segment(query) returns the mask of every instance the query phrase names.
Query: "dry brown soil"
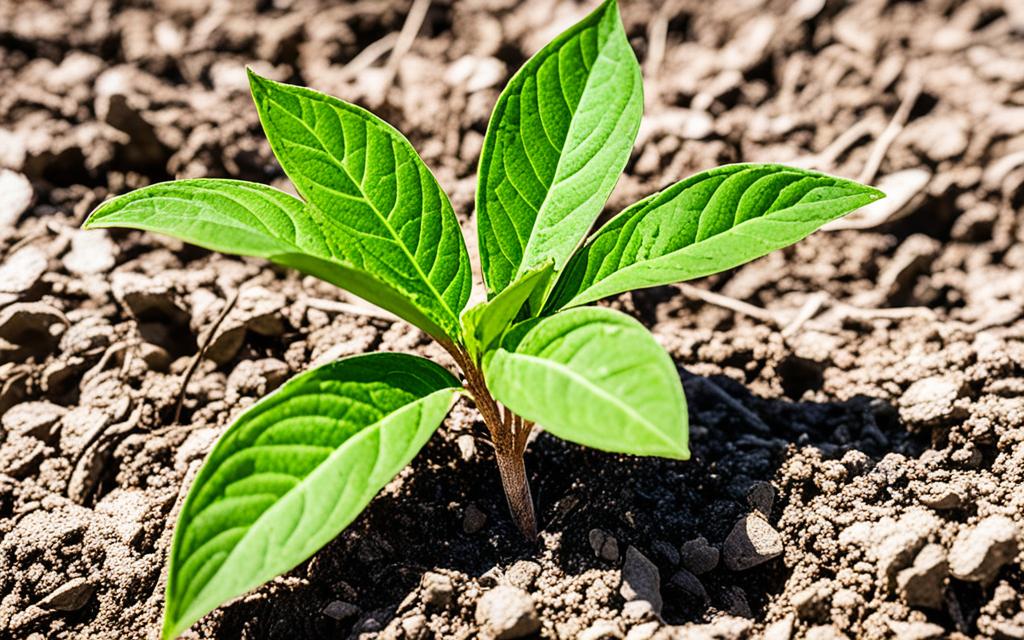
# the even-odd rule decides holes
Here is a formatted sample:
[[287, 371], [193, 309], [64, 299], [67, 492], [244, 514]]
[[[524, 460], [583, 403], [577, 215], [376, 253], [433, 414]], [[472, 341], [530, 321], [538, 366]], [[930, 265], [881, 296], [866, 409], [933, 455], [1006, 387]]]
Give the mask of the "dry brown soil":
[[[891, 196], [861, 217], [744, 267], [691, 285], [638, 292], [609, 302], [643, 320], [675, 358], [689, 398], [693, 460], [681, 462], [608, 455], [539, 435], [526, 454], [543, 533], [537, 548], [522, 543], [508, 519], [493, 461], [471, 407], [461, 405], [425, 449], [352, 526], [310, 561], [201, 621], [190, 638], [471, 638], [531, 631], [545, 638], [1023, 638], [1024, 421], [1024, 7], [1019, 0], [783, 1], [622, 0], [627, 30], [645, 70], [648, 108], [635, 153], [607, 211], [699, 170], [734, 160], [791, 162], [878, 184]], [[106, 196], [170, 177], [230, 176], [287, 186], [259, 130], [245, 85], [244, 65], [372, 107], [408, 134], [449, 193], [472, 241], [474, 172], [487, 119], [501, 86], [526, 57], [589, 8], [569, 1], [433, 0], [413, 40], [400, 36], [411, 2], [298, 0], [0, 0], [0, 185], [0, 638], [154, 638], [162, 605], [162, 572], [176, 506], [204, 454], [234, 415], [290, 375], [330, 358], [385, 348], [448, 359], [422, 334], [313, 279], [135, 232], [80, 232], [84, 215]], [[239, 295], [186, 390], [179, 424], [174, 420], [182, 377], [222, 310]]]

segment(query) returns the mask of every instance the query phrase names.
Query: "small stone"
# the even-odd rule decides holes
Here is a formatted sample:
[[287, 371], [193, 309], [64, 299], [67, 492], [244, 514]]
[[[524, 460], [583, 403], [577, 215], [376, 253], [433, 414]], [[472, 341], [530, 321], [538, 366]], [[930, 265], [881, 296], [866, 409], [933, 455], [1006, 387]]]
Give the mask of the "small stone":
[[673, 567], [677, 566], [680, 561], [680, 554], [678, 550], [669, 543], [663, 540], [656, 540], [651, 543], [652, 554], [659, 563], [667, 564]]
[[680, 560], [683, 567], [695, 575], [702, 575], [711, 571], [719, 564], [720, 553], [717, 547], [710, 545], [704, 537], [698, 537], [683, 544], [680, 549]]
[[35, 246], [29, 245], [18, 250], [6, 258], [0, 265], [0, 293], [23, 294], [31, 290], [39, 281], [46, 270], [48, 261], [45, 253]]
[[954, 542], [949, 555], [949, 566], [951, 574], [958, 579], [986, 584], [994, 578], [1004, 564], [1012, 560], [1017, 555], [1017, 527], [1013, 521], [1003, 515], [994, 515], [986, 518], [973, 528], [962, 531]]
[[115, 264], [116, 247], [105, 230], [76, 230], [71, 237], [71, 250], [62, 257], [62, 264], [69, 273], [82, 276], [103, 273], [110, 270]]
[[660, 575], [658, 569], [649, 559], [633, 546], [629, 546], [626, 551], [625, 560], [622, 570], [622, 584], [619, 592], [626, 601], [645, 601], [649, 603], [654, 613], [660, 614], [663, 602], [660, 590]]
[[425, 640], [429, 635], [426, 616], [422, 614], [416, 614], [401, 620], [401, 625], [404, 636], [407, 640]]
[[68, 581], [45, 597], [37, 606], [43, 609], [71, 612], [81, 609], [91, 597], [95, 588], [84, 578], [79, 577]]
[[28, 179], [20, 173], [0, 168], [0, 233], [6, 228], [13, 228], [21, 216], [31, 205], [33, 197], [33, 189]]
[[461, 459], [465, 462], [471, 461], [475, 455], [476, 451], [475, 440], [473, 436], [469, 434], [462, 434], [456, 439], [456, 443], [459, 449]]
[[25, 302], [12, 304], [0, 309], [0, 339], [18, 345], [24, 345], [33, 349], [44, 350], [52, 349], [59, 340], [59, 335], [69, 323], [65, 315], [57, 309], [43, 302]]
[[57, 423], [67, 412], [65, 408], [46, 401], [31, 401], [18, 404], [9, 409], [0, 419], [0, 424], [8, 433], [32, 437], [48, 443], [52, 441], [56, 435], [54, 427]]
[[939, 544], [928, 544], [918, 553], [911, 566], [899, 572], [897, 576], [897, 584], [899, 592], [906, 603], [912, 606], [942, 609], [945, 582], [948, 572], [948, 567], [945, 549]]
[[956, 400], [963, 395], [963, 386], [952, 378], [940, 376], [936, 376], [919, 380], [911, 385], [899, 400], [899, 410], [900, 416], [908, 425], [917, 426], [935, 424], [954, 417], [957, 413]]
[[454, 587], [451, 578], [446, 575], [434, 572], [427, 572], [422, 576], [420, 584], [423, 594], [422, 599], [425, 604], [441, 608], [448, 606], [452, 599], [454, 592]]
[[903, 640], [932, 640], [945, 637], [945, 629], [937, 624], [922, 621], [908, 622], [895, 621], [889, 620], [888, 625], [898, 639]]
[[157, 372], [167, 372], [171, 363], [171, 358], [167, 350], [160, 346], [146, 342], [142, 342], [139, 346], [139, 355], [150, 369]]
[[748, 598], [744, 589], [737, 585], [732, 585], [725, 588], [721, 595], [723, 601], [729, 614], [738, 617], [748, 619], [753, 618], [753, 614], [749, 604]]
[[174, 288], [169, 284], [134, 272], [115, 272], [111, 280], [111, 290], [116, 300], [123, 306], [127, 308], [138, 321], [151, 321], [166, 322], [173, 325], [182, 325], [187, 323], [188, 315]]
[[527, 636], [539, 630], [540, 624], [533, 601], [527, 593], [516, 587], [505, 585], [500, 585], [484, 593], [477, 603], [475, 618], [477, 622], [497, 640], [508, 640]]
[[600, 620], [593, 623], [591, 626], [579, 633], [576, 640], [622, 640], [624, 636], [618, 624], [607, 620]]
[[358, 606], [345, 601], [335, 600], [326, 605], [322, 611], [323, 614], [335, 620], [342, 621], [356, 617], [361, 612]]
[[781, 555], [784, 550], [782, 537], [764, 518], [756, 514], [748, 514], [738, 521], [726, 539], [723, 548], [724, 561], [727, 567], [734, 571], [742, 571], [761, 564]]
[[463, 530], [466, 534], [473, 534], [478, 532], [483, 529], [487, 521], [487, 515], [477, 507], [475, 503], [470, 503], [464, 511], [462, 524]]
[[525, 590], [532, 588], [537, 578], [541, 572], [541, 566], [535, 562], [525, 560], [521, 560], [514, 563], [505, 573], [505, 581], [512, 586]]
[[617, 540], [612, 536], [606, 532], [600, 529], [592, 529], [589, 533], [589, 542], [597, 557], [601, 558], [609, 562], [617, 562], [619, 558], [619, 548]]
[[763, 640], [788, 640], [792, 637], [795, 620], [795, 615], [789, 614], [783, 618], [774, 622], [767, 626], [764, 632]]
[[746, 493], [746, 500], [751, 509], [759, 512], [767, 518], [770, 517], [775, 497], [775, 491], [770, 483], [762, 481], [756, 481], [751, 484]]
[[687, 597], [700, 603], [708, 601], [708, 595], [703, 585], [695, 575], [685, 569], [680, 569], [671, 578], [669, 582], [683, 592]]

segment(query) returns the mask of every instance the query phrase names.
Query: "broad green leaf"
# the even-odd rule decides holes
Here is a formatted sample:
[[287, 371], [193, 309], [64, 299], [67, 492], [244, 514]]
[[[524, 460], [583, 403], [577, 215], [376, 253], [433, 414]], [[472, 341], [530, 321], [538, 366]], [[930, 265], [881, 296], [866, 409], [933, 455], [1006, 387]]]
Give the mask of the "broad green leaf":
[[444, 368], [424, 359], [405, 354], [379, 353], [343, 359], [299, 375], [243, 413], [222, 435], [207, 458], [185, 500], [174, 535], [167, 583], [163, 638], [174, 638], [214, 608], [297, 566], [341, 532], [375, 496], [414, 457], [438, 427], [458, 393], [458, 383]]
[[485, 379], [495, 398], [517, 414], [536, 423], [560, 438], [605, 451], [688, 459], [687, 408], [679, 376], [672, 361], [643, 325], [622, 313], [604, 308], [573, 309], [524, 324], [525, 335], [513, 328], [510, 340], [485, 360]]
[[549, 302], [548, 309], [577, 306], [629, 290], [689, 280], [729, 269], [801, 240], [822, 225], [884, 196], [880, 191], [857, 183], [814, 172], [771, 164], [736, 164], [722, 167], [694, 175], [627, 208], [594, 234], [572, 259], [562, 273]]
[[543, 48], [520, 69], [500, 95], [487, 130], [480, 161], [477, 200], [477, 222], [483, 274], [491, 296], [499, 292], [522, 275], [552, 258], [556, 272], [561, 270], [602, 209], [628, 159], [639, 125], [643, 108], [642, 81], [639, 65], [625, 35], [615, 0], [606, 0], [598, 9]]
[[330, 255], [389, 285], [410, 299], [413, 305], [452, 338], [459, 338], [459, 316], [471, 292], [471, 268], [461, 229], [445, 193], [410, 144], [397, 130], [362, 108], [309, 89], [274, 82], [249, 71], [252, 94], [271, 148], [301, 195], [321, 213], [319, 220]]
[[322, 230], [326, 224], [322, 213], [290, 195], [267, 186], [241, 181], [217, 179], [195, 179], [155, 184], [105, 202], [90, 215], [82, 227], [89, 228], [127, 227], [166, 234], [214, 251], [261, 258], [306, 272], [345, 289], [401, 317], [439, 339], [458, 335], [457, 329], [443, 328], [421, 308], [414, 304], [405, 291], [395, 288], [379, 274], [371, 273], [355, 266], [331, 249], [331, 242]]
[[462, 319], [464, 336], [470, 353], [477, 357], [490, 348], [498, 341], [516, 318], [533, 292], [546, 286], [553, 273], [553, 263], [549, 260], [546, 264], [524, 275], [489, 301], [483, 302], [465, 311]]

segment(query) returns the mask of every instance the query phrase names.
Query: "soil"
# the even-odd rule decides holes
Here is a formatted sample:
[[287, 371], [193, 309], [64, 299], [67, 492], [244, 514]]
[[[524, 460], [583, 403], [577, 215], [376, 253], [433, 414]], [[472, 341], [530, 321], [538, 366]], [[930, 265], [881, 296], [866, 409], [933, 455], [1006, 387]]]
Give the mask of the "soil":
[[[641, 318], [675, 358], [688, 395], [693, 458], [687, 462], [608, 455], [539, 434], [526, 452], [542, 533], [536, 547], [522, 542], [507, 514], [495, 466], [472, 406], [460, 405], [420, 455], [343, 534], [299, 568], [204, 618], [186, 637], [414, 639], [492, 637], [597, 638], [1024, 638], [1024, 8], [1013, 0], [664, 2], [623, 0], [623, 20], [646, 73], [646, 124], [607, 212], [698, 170], [733, 161], [789, 162], [879, 184], [891, 197], [791, 248], [699, 283], [630, 293], [608, 303]], [[403, 1], [228, 1], [0, 0], [0, 459], [0, 638], [156, 638], [161, 614], [164, 564], [177, 508], [205, 453], [234, 416], [288, 376], [331, 358], [387, 348], [451, 362], [423, 334], [322, 283], [251, 260], [222, 257], [148, 233], [77, 230], [87, 211], [107, 196], [170, 177], [237, 177], [289, 188], [262, 135], [246, 90], [244, 65], [369, 106], [407, 133], [453, 199], [473, 252], [474, 173], [490, 109], [508, 76], [537, 48], [587, 11], [590, 3], [496, 0]], [[407, 16], [426, 7], [423, 23], [399, 37]], [[180, 403], [181, 380], [208, 341]]]

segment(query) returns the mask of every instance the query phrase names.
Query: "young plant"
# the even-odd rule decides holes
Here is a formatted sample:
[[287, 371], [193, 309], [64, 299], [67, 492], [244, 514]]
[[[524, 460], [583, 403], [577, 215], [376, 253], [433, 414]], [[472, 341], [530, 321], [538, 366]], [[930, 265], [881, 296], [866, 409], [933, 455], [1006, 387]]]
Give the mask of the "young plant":
[[488, 301], [465, 310], [472, 286], [471, 265], [458, 221], [444, 192], [404, 136], [365, 109], [309, 89], [281, 84], [249, 72], [252, 94], [271, 148], [302, 199], [260, 184], [220, 179], [185, 180], [153, 185], [106, 202], [89, 216], [85, 228], [124, 227], [160, 232], [212, 250], [267, 259], [331, 282], [413, 323], [445, 348], [461, 370], [461, 381], [440, 365], [412, 355], [381, 353], [351, 357], [302, 373], [240, 415], [216, 443], [184, 501], [170, 553], [163, 636], [174, 637], [217, 606], [295, 567], [340, 533], [424, 445], [461, 394], [472, 398], [489, 432], [512, 516], [525, 537], [534, 538], [537, 526], [522, 456], [534, 423], [560, 438], [605, 451], [688, 459], [687, 408], [675, 364], [639, 322], [615, 310], [585, 305], [626, 291], [697, 278], [731, 268], [800, 240], [819, 226], [883, 196], [877, 190], [838, 178], [778, 165], [736, 164], [700, 173], [628, 207], [582, 243], [628, 161], [643, 109], [641, 73], [613, 0], [608, 0], [524, 64], [501, 94], [489, 124], [480, 161], [476, 207], [480, 254]]

